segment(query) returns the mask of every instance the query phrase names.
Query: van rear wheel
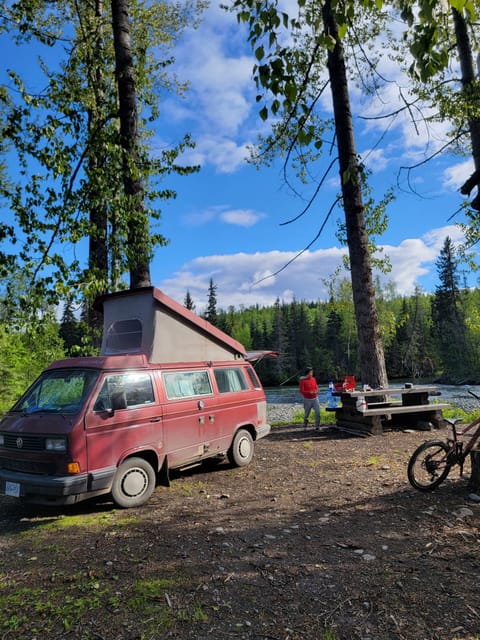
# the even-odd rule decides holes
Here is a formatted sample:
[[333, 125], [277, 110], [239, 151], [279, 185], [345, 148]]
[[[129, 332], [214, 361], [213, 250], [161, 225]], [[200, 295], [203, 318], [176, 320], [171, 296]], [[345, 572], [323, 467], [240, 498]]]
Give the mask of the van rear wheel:
[[231, 446], [227, 454], [230, 463], [238, 467], [247, 466], [251, 461], [254, 454], [254, 443], [251, 435], [246, 429], [240, 429], [235, 435]]
[[141, 506], [149, 499], [155, 489], [156, 477], [153, 467], [145, 460], [137, 457], [132, 457], [124, 461], [118, 468], [114, 478], [111, 491], [112, 497], [116, 505], [122, 508], [128, 508]]

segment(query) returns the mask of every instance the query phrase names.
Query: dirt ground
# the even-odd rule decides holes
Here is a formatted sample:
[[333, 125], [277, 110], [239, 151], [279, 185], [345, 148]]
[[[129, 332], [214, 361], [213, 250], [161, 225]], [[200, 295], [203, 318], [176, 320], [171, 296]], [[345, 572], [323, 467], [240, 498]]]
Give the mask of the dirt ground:
[[419, 443], [445, 432], [390, 432], [380, 436], [358, 438], [327, 428], [319, 436], [298, 426], [277, 427], [269, 437], [257, 443], [255, 459], [249, 467], [234, 470], [226, 462], [209, 469], [199, 467], [175, 475], [169, 488], [158, 487], [146, 507], [121, 511], [107, 501], [88, 502], [74, 507], [48, 510], [18, 504], [14, 499], [0, 497], [0, 639], [152, 640], [159, 638], [189, 639], [328, 640], [480, 640], [480, 505], [469, 499], [467, 478], [459, 479], [457, 471], [435, 492], [423, 495], [409, 486], [406, 476], [407, 459]]

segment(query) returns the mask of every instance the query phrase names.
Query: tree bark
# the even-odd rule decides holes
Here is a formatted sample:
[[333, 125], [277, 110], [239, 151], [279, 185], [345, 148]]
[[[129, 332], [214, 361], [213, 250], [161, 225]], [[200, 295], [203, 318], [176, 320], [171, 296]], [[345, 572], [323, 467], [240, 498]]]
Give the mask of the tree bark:
[[379, 322], [375, 301], [375, 296], [361, 188], [361, 180], [355, 143], [343, 46], [338, 34], [338, 27], [331, 6], [331, 1], [326, 1], [323, 7], [323, 19], [325, 33], [331, 35], [336, 43], [333, 49], [328, 50], [328, 68], [333, 101], [333, 105], [339, 160], [341, 185], [345, 215], [355, 313], [359, 340], [359, 356], [362, 384], [369, 384], [372, 388], [387, 387], [388, 382]]
[[[100, 286], [95, 292], [96, 296], [107, 293], [108, 271], [108, 247], [107, 234], [108, 207], [104, 196], [97, 192], [89, 214], [90, 220], [89, 249], [88, 264], [90, 272], [95, 275], [95, 280]], [[94, 73], [94, 86], [95, 103], [88, 113], [89, 140], [93, 137], [103, 121], [103, 115], [105, 107], [105, 79], [102, 67], [104, 44], [104, 36], [102, 24], [103, 18], [103, 0], [96, 0], [95, 4], [94, 17], [96, 23], [95, 40], [95, 57], [96, 63]], [[93, 345], [98, 348], [101, 343], [101, 336], [103, 325], [103, 315], [95, 308], [92, 296], [88, 296], [87, 303], [88, 307], [86, 312], [88, 325], [92, 334]], [[105, 168], [107, 155], [103, 145], [102, 152], [89, 153], [88, 164], [88, 169], [96, 176]]]
[[[466, 21], [463, 17], [457, 10], [452, 8], [452, 12], [455, 30], [456, 41], [461, 70], [462, 82], [462, 86], [465, 93], [479, 90], [475, 83], [476, 77], [474, 63]], [[468, 123], [472, 149], [475, 171], [461, 188], [461, 192], [465, 194], [469, 194], [473, 187], [472, 181], [478, 187], [480, 184], [480, 120], [476, 118], [470, 118]], [[475, 210], [480, 210], [480, 206], [479, 195], [470, 203]]]
[[134, 70], [129, 21], [129, 0], [112, 0], [112, 22], [116, 63], [116, 76], [118, 88], [120, 123], [120, 139], [124, 151], [123, 178], [125, 193], [131, 204], [128, 220], [128, 261], [130, 269], [130, 289], [151, 286], [149, 246], [149, 227], [144, 205], [144, 186], [141, 174], [139, 155], [139, 148], [137, 102]]

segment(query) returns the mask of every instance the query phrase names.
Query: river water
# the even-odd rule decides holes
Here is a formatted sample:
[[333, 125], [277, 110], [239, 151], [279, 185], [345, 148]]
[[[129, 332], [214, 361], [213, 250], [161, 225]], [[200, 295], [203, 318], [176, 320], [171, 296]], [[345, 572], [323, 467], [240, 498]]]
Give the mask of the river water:
[[[461, 385], [461, 386], [434, 384], [438, 389], [441, 395], [437, 398], [442, 402], [448, 402], [464, 409], [469, 412], [474, 408], [480, 408], [480, 400], [477, 400], [468, 393], [468, 389], [480, 396], [480, 386], [476, 385]], [[285, 404], [302, 403], [302, 398], [298, 390], [298, 386], [265, 387], [267, 402], [271, 404]], [[320, 404], [326, 404], [328, 399], [328, 387], [325, 385], [320, 385], [320, 389], [319, 398]], [[399, 388], [403, 386], [404, 382], [395, 381], [391, 383], [392, 387]], [[415, 386], [425, 386], [420, 384]]]

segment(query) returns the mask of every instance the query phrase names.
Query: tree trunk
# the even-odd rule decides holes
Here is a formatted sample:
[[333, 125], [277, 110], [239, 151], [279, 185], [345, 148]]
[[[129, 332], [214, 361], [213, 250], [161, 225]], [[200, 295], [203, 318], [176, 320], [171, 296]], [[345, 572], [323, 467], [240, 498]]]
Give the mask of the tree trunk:
[[128, 261], [130, 269], [130, 289], [151, 286], [150, 272], [149, 231], [148, 219], [144, 205], [144, 188], [139, 160], [137, 104], [134, 71], [129, 22], [129, 0], [112, 0], [112, 22], [116, 63], [116, 73], [119, 101], [121, 145], [124, 151], [123, 174], [124, 189], [130, 205], [128, 220]]
[[[460, 64], [462, 80], [462, 86], [465, 93], [479, 90], [475, 87], [476, 76], [469, 35], [466, 22], [462, 15], [455, 9], [452, 8], [452, 12], [455, 29], [456, 41]], [[480, 119], [471, 117], [468, 121], [475, 171], [462, 187], [461, 192], [465, 194], [469, 194], [474, 184], [480, 187]], [[471, 203], [474, 210], [480, 210], [480, 195], [478, 195]], [[474, 96], [469, 96], [470, 100]]]
[[[91, 274], [95, 276], [95, 283], [100, 285], [95, 291], [96, 295], [107, 293], [108, 271], [108, 254], [107, 231], [108, 207], [104, 196], [97, 192], [90, 210], [90, 225], [88, 265]], [[95, 20], [96, 24], [95, 53], [96, 64], [94, 77], [95, 87], [95, 104], [89, 112], [89, 139], [93, 138], [104, 120], [105, 98], [105, 81], [102, 67], [104, 46], [103, 19], [103, 0], [95, 0]], [[88, 307], [86, 312], [88, 325], [92, 334], [93, 347], [100, 347], [103, 324], [103, 314], [94, 308], [93, 296], [88, 296], [87, 303]], [[89, 154], [88, 163], [88, 169], [95, 177], [93, 182], [95, 185], [98, 176], [105, 167], [107, 154], [104, 147], [100, 153], [97, 149], [96, 154]]]
[[361, 189], [361, 177], [359, 171], [354, 135], [343, 46], [338, 34], [338, 27], [331, 6], [331, 1], [326, 1], [323, 8], [324, 33], [331, 35], [337, 44], [328, 51], [328, 68], [333, 101], [333, 106], [338, 149], [340, 172], [351, 272], [354, 305], [359, 341], [359, 355], [362, 383], [369, 385], [373, 388], [386, 387], [388, 382], [375, 297]]

